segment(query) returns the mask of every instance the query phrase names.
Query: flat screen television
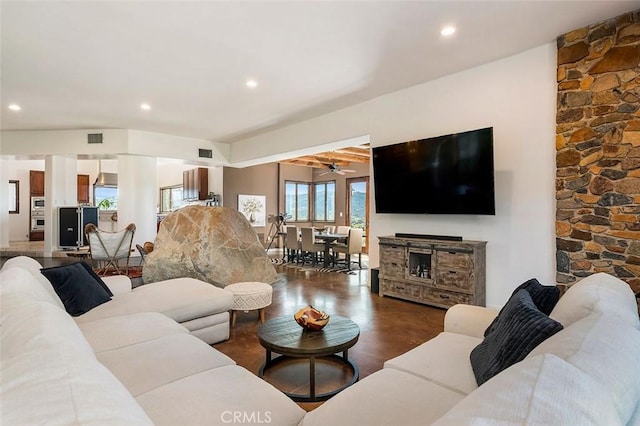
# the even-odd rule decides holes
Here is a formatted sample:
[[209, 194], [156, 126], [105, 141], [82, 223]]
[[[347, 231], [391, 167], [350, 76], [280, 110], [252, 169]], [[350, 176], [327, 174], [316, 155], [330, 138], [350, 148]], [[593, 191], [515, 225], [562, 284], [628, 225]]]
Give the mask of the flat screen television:
[[376, 213], [495, 215], [494, 171], [493, 148], [493, 127], [372, 148]]

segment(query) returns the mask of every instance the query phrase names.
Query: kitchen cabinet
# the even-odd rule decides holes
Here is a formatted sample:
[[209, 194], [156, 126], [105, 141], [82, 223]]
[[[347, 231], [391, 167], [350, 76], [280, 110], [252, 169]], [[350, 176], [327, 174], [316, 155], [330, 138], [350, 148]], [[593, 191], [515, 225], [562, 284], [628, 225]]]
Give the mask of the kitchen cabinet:
[[30, 196], [44, 196], [45, 192], [45, 171], [40, 171], [30, 170]]
[[88, 204], [90, 201], [90, 175], [78, 174], [77, 177], [77, 198], [78, 204]]
[[206, 200], [208, 196], [208, 168], [195, 168], [183, 172], [183, 200], [187, 201]]

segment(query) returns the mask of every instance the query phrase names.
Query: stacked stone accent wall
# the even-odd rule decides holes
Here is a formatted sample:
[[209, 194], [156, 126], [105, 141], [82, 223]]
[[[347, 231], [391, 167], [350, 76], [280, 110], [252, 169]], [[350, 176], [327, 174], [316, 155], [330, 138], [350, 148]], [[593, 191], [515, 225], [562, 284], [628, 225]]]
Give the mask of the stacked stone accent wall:
[[603, 271], [614, 275], [628, 282], [637, 293], [640, 288], [640, 9], [636, 11], [568, 33], [558, 38], [558, 70], [556, 160], [557, 165], [556, 184], [557, 208], [556, 212], [557, 280], [559, 284], [569, 284], [584, 276]]

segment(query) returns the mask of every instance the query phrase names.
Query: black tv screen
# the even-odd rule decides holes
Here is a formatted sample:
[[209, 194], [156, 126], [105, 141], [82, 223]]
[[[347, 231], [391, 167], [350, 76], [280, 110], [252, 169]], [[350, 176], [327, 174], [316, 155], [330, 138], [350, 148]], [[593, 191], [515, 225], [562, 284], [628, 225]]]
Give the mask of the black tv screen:
[[382, 213], [495, 215], [493, 143], [493, 127], [372, 148], [376, 213]]

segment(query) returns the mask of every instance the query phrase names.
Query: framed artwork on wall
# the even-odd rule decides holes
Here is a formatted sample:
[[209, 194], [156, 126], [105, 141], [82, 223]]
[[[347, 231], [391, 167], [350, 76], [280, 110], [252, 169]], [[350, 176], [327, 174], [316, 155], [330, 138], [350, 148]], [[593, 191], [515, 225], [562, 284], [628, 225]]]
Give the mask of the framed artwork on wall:
[[238, 209], [247, 219], [253, 227], [264, 227], [266, 223], [266, 196], [262, 195], [248, 195], [238, 194]]

